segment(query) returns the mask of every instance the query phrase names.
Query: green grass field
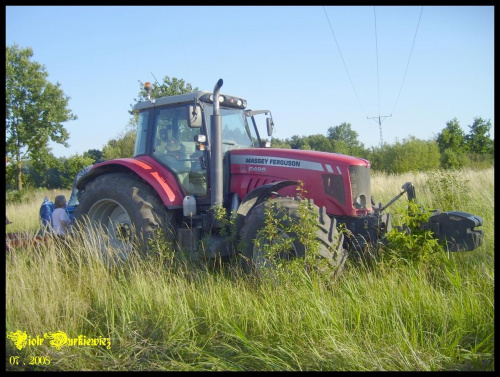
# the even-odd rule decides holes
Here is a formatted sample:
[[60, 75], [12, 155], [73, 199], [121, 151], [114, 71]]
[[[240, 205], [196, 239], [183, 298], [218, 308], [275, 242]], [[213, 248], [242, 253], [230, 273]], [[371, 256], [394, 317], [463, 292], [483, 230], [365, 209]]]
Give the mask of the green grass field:
[[[494, 371], [494, 170], [462, 171], [455, 173], [389, 175], [372, 173], [372, 189], [375, 199], [385, 204], [399, 192], [404, 181], [412, 181], [416, 186], [418, 201], [432, 207], [442, 203], [442, 210], [457, 209], [484, 217], [484, 244], [474, 252], [450, 253], [423, 263], [363, 263], [348, 261], [345, 271], [334, 283], [328, 284], [318, 275], [305, 272], [275, 279], [260, 279], [240, 273], [236, 267], [191, 261], [168, 252], [147, 258], [133, 258], [119, 266], [107, 266], [100, 256], [102, 243], [97, 236], [83, 239], [76, 237], [66, 246], [52, 243], [46, 246], [12, 250], [6, 256], [6, 370], [63, 370], [114, 371], [137, 370], [194, 371], [474, 371]], [[24, 204], [7, 204], [7, 215], [13, 223], [7, 227], [8, 232], [38, 232], [38, 210], [45, 194], [53, 201], [55, 194], [39, 192]], [[27, 332], [26, 345], [16, 348], [11, 338], [16, 331]], [[59, 348], [57, 334], [70, 339]], [[394, 210], [406, 204], [402, 198], [393, 205]]]

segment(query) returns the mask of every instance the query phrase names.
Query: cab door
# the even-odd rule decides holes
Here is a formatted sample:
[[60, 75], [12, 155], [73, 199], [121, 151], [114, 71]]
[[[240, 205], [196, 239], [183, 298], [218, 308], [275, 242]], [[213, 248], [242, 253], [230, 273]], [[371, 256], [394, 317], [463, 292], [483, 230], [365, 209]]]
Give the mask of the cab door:
[[207, 196], [207, 171], [202, 159], [204, 152], [197, 149], [196, 144], [194, 141], [195, 136], [200, 134], [200, 128], [192, 128], [188, 126], [189, 106], [186, 105], [172, 107], [156, 108], [154, 118], [154, 133], [152, 149], [152, 156], [158, 161], [171, 170], [177, 177], [180, 183], [188, 195], [203, 196]]

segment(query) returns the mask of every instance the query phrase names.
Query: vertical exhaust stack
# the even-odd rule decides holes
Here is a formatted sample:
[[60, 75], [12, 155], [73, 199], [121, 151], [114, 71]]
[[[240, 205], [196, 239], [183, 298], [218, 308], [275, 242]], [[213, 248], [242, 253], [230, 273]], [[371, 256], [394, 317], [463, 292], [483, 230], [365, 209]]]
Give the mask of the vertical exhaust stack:
[[211, 193], [211, 205], [219, 207], [222, 206], [223, 198], [223, 167], [222, 160], [223, 162], [222, 149], [222, 128], [221, 117], [219, 113], [219, 91], [223, 84], [223, 80], [219, 79], [214, 88], [213, 97], [213, 114], [211, 117], [211, 148], [210, 171], [211, 184], [212, 188]]

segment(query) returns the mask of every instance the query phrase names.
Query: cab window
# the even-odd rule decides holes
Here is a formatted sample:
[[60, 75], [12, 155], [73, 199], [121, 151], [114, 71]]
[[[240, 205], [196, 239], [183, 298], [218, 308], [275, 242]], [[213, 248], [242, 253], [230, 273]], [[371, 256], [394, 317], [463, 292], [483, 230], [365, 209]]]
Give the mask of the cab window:
[[187, 119], [188, 113], [188, 106], [180, 106], [178, 107], [171, 107], [157, 110], [155, 114], [155, 136], [153, 142], [153, 157], [166, 166], [177, 175], [179, 181], [189, 195], [206, 195], [206, 170], [203, 166], [202, 160], [203, 152], [196, 149], [196, 145], [193, 138], [200, 133], [200, 128], [189, 128]]

